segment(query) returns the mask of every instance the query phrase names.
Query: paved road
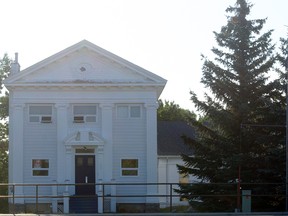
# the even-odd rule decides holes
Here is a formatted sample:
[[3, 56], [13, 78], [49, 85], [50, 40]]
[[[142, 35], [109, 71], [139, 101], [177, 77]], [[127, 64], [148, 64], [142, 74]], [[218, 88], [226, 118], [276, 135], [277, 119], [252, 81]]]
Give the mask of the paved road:
[[[82, 214], [84, 216], [148, 216], [146, 215], [153, 216], [278, 216], [283, 215], [288, 216], [288, 212], [277, 212], [275, 213], [140, 213], [136, 214], [132, 213], [124, 213], [126, 214], [121, 213], [113, 214], [114, 213], [106, 214]], [[81, 215], [81, 214], [0, 214], [0, 216], [72, 216]]]

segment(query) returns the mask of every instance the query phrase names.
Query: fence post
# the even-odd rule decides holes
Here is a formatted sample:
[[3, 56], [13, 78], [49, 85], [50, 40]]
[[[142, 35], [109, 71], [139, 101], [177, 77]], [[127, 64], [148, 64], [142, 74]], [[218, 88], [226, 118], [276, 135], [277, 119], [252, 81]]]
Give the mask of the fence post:
[[115, 179], [112, 179], [111, 182], [112, 183], [111, 188], [111, 209], [110, 209], [112, 213], [116, 212], [116, 196], [115, 198], [116, 194], [116, 188]]
[[104, 209], [105, 201], [105, 185], [103, 182], [102, 187], [102, 204], [103, 214], [105, 209], [105, 207]]
[[52, 202], [52, 213], [57, 213], [58, 198], [57, 195], [57, 181], [55, 180], [53, 180], [54, 184], [52, 186], [52, 197], [53, 195]]
[[13, 190], [12, 193], [13, 198], [12, 199], [13, 206], [12, 209], [12, 213], [15, 213], [15, 184], [13, 184], [12, 189]]
[[102, 184], [102, 180], [99, 180], [98, 191], [98, 213], [103, 213], [103, 202], [102, 204], [103, 198], [103, 191], [102, 191], [103, 189]]
[[70, 196], [69, 198], [69, 192], [68, 191], [64, 191], [63, 196], [63, 210], [65, 214], [69, 213], [69, 207], [70, 209], [69, 204], [69, 200]]
[[172, 191], [172, 183], [168, 184], [170, 185], [170, 201], [169, 206], [170, 204], [170, 212], [172, 212], [172, 200], [173, 196]]
[[36, 212], [38, 215], [38, 186], [36, 183]]
[[242, 190], [242, 212], [251, 212], [251, 190]]

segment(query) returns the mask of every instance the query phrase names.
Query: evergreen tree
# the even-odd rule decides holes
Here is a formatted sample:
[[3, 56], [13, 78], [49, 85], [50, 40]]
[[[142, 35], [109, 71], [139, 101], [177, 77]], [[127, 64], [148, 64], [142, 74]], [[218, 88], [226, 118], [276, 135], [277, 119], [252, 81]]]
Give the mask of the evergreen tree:
[[187, 198], [196, 211], [233, 211], [240, 206], [239, 188], [252, 190], [252, 207], [253, 211], [270, 211], [283, 210], [283, 187], [284, 167], [285, 124], [283, 96], [280, 91], [281, 87], [277, 81], [271, 81], [268, 73], [273, 70], [273, 66], [277, 59], [274, 53], [275, 47], [271, 41], [272, 29], [262, 34], [261, 31], [267, 19], [248, 20], [252, 5], [245, 0], [237, 0], [235, 5], [227, 8], [227, 24], [221, 28], [220, 33], [214, 32], [218, 46], [211, 49], [215, 57], [213, 61], [203, 56], [204, 61], [202, 71], [203, 75], [201, 81], [210, 91], [210, 95], [206, 93], [203, 101], [199, 100], [195, 93], [191, 92], [191, 99], [197, 109], [203, 113], [205, 121], [197, 121], [191, 118], [191, 123], [197, 128], [197, 139], [185, 138], [186, 143], [194, 149], [194, 156], [181, 155], [185, 166], [178, 166], [179, 172], [197, 176], [203, 182], [209, 182], [209, 184], [182, 185], [178, 191], [182, 196]]
[[[2, 81], [8, 76], [10, 69], [11, 59], [9, 59], [8, 55], [6, 54], [5, 53], [2, 59], [0, 59], [0, 184], [3, 183], [8, 183], [8, 124], [9, 102], [9, 97], [8, 93], [3, 87]], [[1, 204], [0, 207], [0, 213], [7, 213], [8, 211], [8, 203], [7, 198], [5, 202], [4, 199], [0, 199]], [[7, 195], [8, 193], [8, 187], [6, 186], [0, 186], [0, 196], [3, 195]]]

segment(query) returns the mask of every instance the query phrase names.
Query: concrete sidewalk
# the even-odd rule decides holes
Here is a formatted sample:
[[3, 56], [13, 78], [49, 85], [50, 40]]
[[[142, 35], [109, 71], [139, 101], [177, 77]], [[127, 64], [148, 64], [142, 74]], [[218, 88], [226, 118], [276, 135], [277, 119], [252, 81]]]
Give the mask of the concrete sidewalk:
[[146, 215], [153, 216], [278, 216], [283, 215], [288, 216], [288, 212], [272, 212], [268, 213], [113, 213], [93, 214], [0, 214], [0, 216], [74, 216], [78, 215], [89, 216], [116, 216], [148, 216]]

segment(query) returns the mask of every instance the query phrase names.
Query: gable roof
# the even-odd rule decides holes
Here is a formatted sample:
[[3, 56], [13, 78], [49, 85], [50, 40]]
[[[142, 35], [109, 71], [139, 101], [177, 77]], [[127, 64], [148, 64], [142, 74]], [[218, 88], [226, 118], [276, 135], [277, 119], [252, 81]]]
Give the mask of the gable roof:
[[5, 86], [9, 88], [15, 86], [42, 86], [47, 85], [47, 83], [36, 81], [32, 82], [30, 78], [35, 73], [40, 71], [56, 62], [59, 62], [64, 60], [76, 53], [88, 53], [93, 54], [103, 60], [103, 59], [107, 62], [109, 61], [111, 65], [113, 64], [118, 66], [119, 68], [123, 68], [130, 73], [138, 77], [142, 77], [142, 81], [124, 80], [119, 81], [109, 80], [99, 80], [91, 82], [91, 80], [83, 82], [83, 80], [76, 80], [79, 82], [72, 82], [68, 83], [60, 82], [49, 82], [49, 86], [66, 86], [72, 86], [83, 85], [84, 82], [88, 85], [99, 86], [141, 86], [152, 86], [158, 88], [158, 95], [160, 95], [167, 81], [161, 77], [124, 59], [86, 40], [83, 40], [39, 62], [17, 73], [11, 74], [4, 82]]
[[193, 128], [185, 122], [183, 121], [158, 121], [157, 124], [157, 139], [158, 143], [157, 148], [158, 152], [158, 156], [178, 156], [182, 154], [183, 153], [192, 155], [193, 154], [193, 150], [188, 147], [184, 142], [182, 138], [183, 134], [184, 135], [188, 137], [193, 137], [195, 136], [195, 132]]

